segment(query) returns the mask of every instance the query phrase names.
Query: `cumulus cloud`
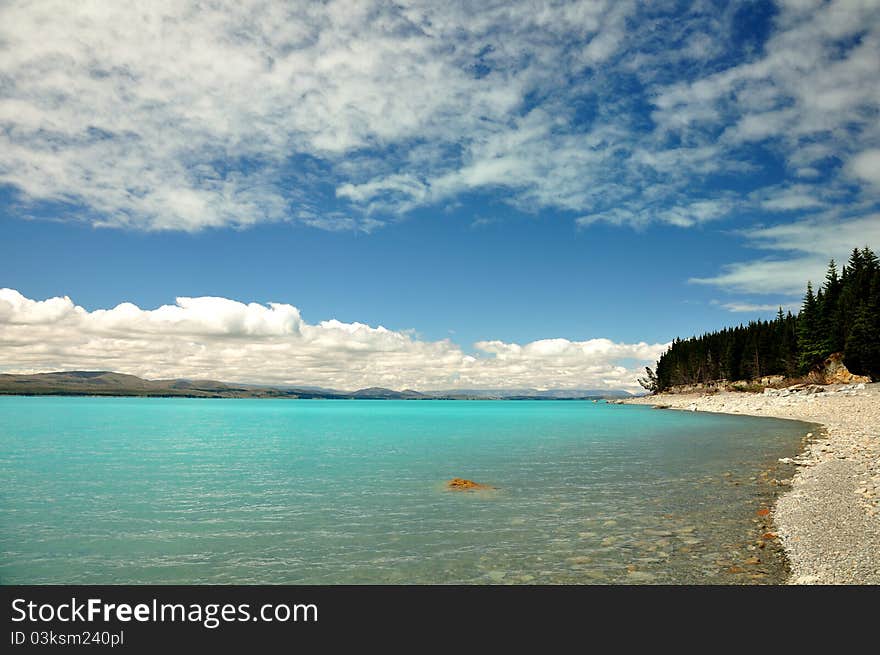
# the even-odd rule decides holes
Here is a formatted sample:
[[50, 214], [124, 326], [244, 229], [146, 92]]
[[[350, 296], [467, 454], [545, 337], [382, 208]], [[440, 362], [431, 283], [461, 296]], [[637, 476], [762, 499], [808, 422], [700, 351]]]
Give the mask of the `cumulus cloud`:
[[600, 338], [577, 342], [563, 339], [546, 339], [524, 344], [489, 341], [476, 343], [473, 356], [451, 341], [421, 341], [410, 332], [329, 320], [311, 324], [303, 320], [297, 307], [284, 303], [247, 304], [219, 297], [178, 298], [175, 304], [149, 310], [127, 302], [110, 309], [86, 310], [67, 297], [33, 300], [12, 289], [0, 289], [0, 372], [42, 372], [58, 370], [112, 370], [153, 379], [182, 377], [258, 383], [317, 385], [349, 390], [371, 386], [420, 389], [457, 388], [636, 388], [640, 367], [633, 367], [633, 361], [653, 365], [667, 344], [619, 343]]
[[[0, 184], [16, 191], [18, 213], [88, 221], [96, 225], [155, 230], [189, 230], [293, 220], [324, 229], [371, 230], [417, 207], [449, 202], [465, 193], [504, 190], [503, 200], [527, 212], [551, 208], [596, 220], [632, 225], [660, 222], [687, 227], [730, 216], [740, 204], [706, 182], [711, 176], [761, 172], [767, 152], [784, 160], [791, 175], [811, 185], [839, 178], [836, 160], [850, 160], [847, 179], [873, 186], [873, 154], [880, 145], [876, 64], [880, 56], [880, 17], [877, 2], [783, 3], [765, 45], [744, 54], [731, 39], [739, 3], [656, 3], [646, 11], [630, 0], [516, 1], [493, 3], [367, 0], [363, 2], [159, 1], [143, 4], [13, 0], [0, 5]], [[766, 210], [808, 209], [816, 194], [806, 190], [797, 197], [764, 201]]]

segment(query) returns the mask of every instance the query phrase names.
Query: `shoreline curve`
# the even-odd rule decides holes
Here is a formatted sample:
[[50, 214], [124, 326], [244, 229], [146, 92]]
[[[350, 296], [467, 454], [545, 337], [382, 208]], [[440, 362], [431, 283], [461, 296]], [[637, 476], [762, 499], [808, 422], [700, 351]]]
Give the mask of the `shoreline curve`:
[[821, 425], [823, 429], [806, 441], [803, 451], [789, 462], [797, 466], [789, 489], [780, 494], [773, 506], [772, 516], [791, 570], [788, 584], [880, 584], [880, 382], [857, 388], [853, 385], [829, 385], [820, 393], [780, 395], [774, 393], [722, 392], [714, 393], [660, 394], [624, 400], [624, 404], [662, 405], [669, 409], [710, 412], [794, 420]]

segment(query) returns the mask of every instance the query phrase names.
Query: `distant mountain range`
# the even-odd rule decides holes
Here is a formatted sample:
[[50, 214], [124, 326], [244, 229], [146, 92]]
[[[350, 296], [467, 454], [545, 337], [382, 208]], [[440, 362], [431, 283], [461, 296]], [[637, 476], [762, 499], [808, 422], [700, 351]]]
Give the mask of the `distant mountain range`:
[[540, 400], [622, 398], [632, 396], [629, 392], [621, 390], [539, 390], [531, 389], [493, 390], [457, 389], [420, 392], [408, 389], [399, 391], [377, 387], [372, 387], [351, 392], [311, 386], [275, 386], [227, 383], [210, 380], [173, 379], [169, 380], [147, 380], [132, 375], [103, 371], [68, 371], [26, 375], [0, 374], [0, 395], [79, 395], [102, 396], [181, 397], [231, 398], [375, 399], [414, 400], [453, 399], [459, 400], [488, 399], [506, 400], [511, 399]]
[[477, 399], [585, 399], [605, 398], [612, 399], [632, 397], [630, 392], [623, 390], [574, 389], [548, 390], [540, 390], [528, 388], [520, 389], [464, 389], [429, 391], [423, 393], [433, 397], [458, 397], [462, 396]]

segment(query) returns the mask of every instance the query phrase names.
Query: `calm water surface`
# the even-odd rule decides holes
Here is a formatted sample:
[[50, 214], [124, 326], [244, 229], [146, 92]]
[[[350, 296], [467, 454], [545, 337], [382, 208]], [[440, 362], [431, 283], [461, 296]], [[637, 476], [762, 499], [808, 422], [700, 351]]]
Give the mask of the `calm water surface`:
[[[769, 505], [777, 488], [766, 483], [767, 477], [791, 477], [776, 458], [795, 455], [810, 425], [795, 422], [567, 401], [365, 401], [0, 397], [0, 583], [698, 583], [778, 581], [783, 572], [780, 559], [747, 548], [756, 541], [755, 510]], [[497, 491], [462, 493], [445, 491], [444, 481], [460, 476], [497, 486]], [[741, 564], [757, 554], [761, 564]]]

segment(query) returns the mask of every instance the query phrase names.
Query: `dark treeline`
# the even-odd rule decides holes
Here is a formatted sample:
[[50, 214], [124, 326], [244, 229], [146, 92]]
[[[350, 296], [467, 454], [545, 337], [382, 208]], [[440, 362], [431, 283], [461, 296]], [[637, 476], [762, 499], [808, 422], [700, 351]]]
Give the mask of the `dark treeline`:
[[773, 321], [760, 320], [687, 339], [676, 339], [659, 360], [655, 372], [647, 368], [647, 377], [640, 381], [649, 390], [662, 391], [676, 385], [703, 383], [720, 380], [748, 380], [770, 375], [794, 377], [808, 373], [832, 353], [843, 353], [844, 363], [851, 372], [880, 379], [880, 264], [876, 255], [867, 247], [861, 250], [854, 249], [846, 265], [840, 272], [832, 259], [823, 286], [816, 292], [809, 282], [801, 310], [797, 316], [780, 310]]

